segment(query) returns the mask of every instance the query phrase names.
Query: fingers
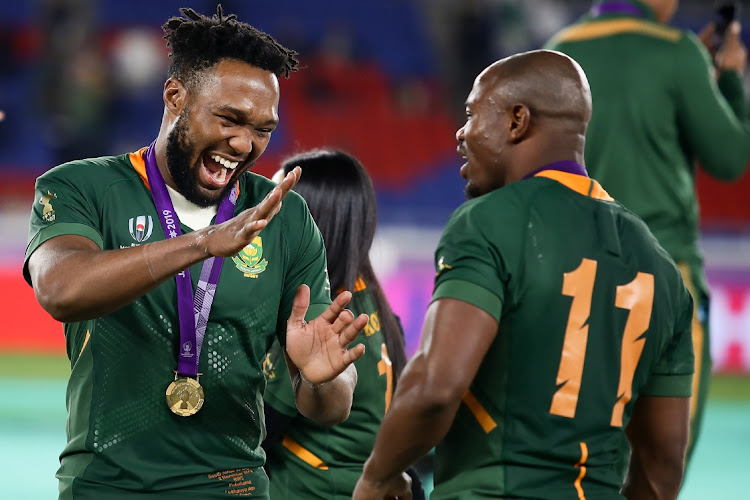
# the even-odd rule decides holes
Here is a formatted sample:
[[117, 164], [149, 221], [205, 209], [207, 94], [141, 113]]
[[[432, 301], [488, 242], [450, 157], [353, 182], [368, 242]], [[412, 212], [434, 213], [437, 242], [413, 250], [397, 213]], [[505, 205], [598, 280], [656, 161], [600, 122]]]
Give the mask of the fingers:
[[344, 330], [349, 324], [353, 322], [354, 318], [353, 313], [347, 309], [344, 309], [338, 316], [334, 322], [332, 326], [333, 331], [338, 334]]
[[711, 52], [715, 49], [712, 46], [711, 38], [715, 31], [715, 27], [714, 23], [710, 23], [702, 29], [698, 35], [698, 37], [705, 47]]
[[360, 314], [355, 320], [350, 322], [341, 332], [339, 335], [339, 344], [342, 348], [346, 348], [359, 334], [369, 321], [369, 317], [365, 314]]
[[301, 168], [298, 166], [291, 171], [287, 174], [278, 186], [281, 192], [281, 198], [282, 200], [294, 186], [297, 182], [301, 176]]
[[724, 43], [716, 57], [717, 66], [722, 70], [736, 70], [740, 75], [744, 74], [745, 67], [747, 62], [747, 52], [740, 38], [741, 26], [737, 21], [731, 23], [726, 32]]
[[351, 299], [352, 294], [348, 291], [344, 291], [335, 298], [332, 303], [320, 316], [322, 318], [327, 322], [331, 324], [335, 322], [339, 315], [345, 308]]
[[303, 284], [298, 288], [293, 301], [292, 310], [287, 323], [299, 324], [303, 324], [304, 322], [305, 315], [309, 306], [310, 296], [310, 290], [308, 286]]
[[343, 354], [344, 367], [347, 367], [359, 359], [364, 355], [366, 349], [364, 344], [358, 344], [351, 349], [346, 350]]

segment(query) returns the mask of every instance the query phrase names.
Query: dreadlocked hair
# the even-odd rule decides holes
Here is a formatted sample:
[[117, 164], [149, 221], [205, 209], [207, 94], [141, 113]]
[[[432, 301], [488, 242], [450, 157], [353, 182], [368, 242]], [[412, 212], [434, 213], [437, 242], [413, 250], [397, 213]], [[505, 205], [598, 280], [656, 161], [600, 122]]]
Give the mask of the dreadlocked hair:
[[216, 14], [211, 17], [204, 16], [189, 8], [179, 8], [184, 17], [171, 17], [162, 27], [167, 45], [171, 50], [168, 76], [180, 79], [186, 86], [194, 83], [202, 71], [212, 67], [224, 59], [234, 59], [273, 73], [278, 77], [284, 76], [288, 78], [290, 72], [297, 71], [298, 65], [297, 52], [283, 46], [272, 37], [248, 24], [238, 21], [235, 14], [225, 15], [219, 3]]

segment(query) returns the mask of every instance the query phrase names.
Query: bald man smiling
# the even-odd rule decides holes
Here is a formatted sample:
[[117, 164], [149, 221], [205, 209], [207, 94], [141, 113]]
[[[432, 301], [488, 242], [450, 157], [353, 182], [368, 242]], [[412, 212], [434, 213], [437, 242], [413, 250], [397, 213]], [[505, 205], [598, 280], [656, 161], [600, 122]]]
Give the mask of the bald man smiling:
[[[477, 77], [466, 102], [466, 124], [457, 131], [458, 151], [466, 160], [460, 170], [469, 200], [456, 210], [447, 224], [435, 254], [437, 276], [431, 304], [426, 312], [420, 349], [407, 365], [353, 499], [409, 498], [408, 480], [401, 472], [436, 445], [434, 500], [504, 498], [565, 499], [676, 498], [683, 473], [693, 366], [691, 334], [692, 301], [676, 266], [642, 221], [613, 200], [597, 181], [589, 178], [584, 163], [585, 131], [592, 112], [591, 94], [585, 73], [573, 59], [557, 51], [530, 51], [491, 64]], [[616, 466], [626, 433], [634, 450], [625, 486]]]

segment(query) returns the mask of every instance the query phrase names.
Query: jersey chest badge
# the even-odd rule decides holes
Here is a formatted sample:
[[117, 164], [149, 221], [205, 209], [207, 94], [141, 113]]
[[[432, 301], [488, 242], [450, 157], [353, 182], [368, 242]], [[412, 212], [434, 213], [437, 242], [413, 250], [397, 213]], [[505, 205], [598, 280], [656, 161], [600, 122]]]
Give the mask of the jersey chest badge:
[[252, 240], [252, 242], [236, 255], [232, 259], [238, 269], [243, 273], [245, 277], [257, 278], [259, 274], [266, 270], [268, 263], [267, 259], [263, 259], [263, 251], [262, 238], [258, 236]]

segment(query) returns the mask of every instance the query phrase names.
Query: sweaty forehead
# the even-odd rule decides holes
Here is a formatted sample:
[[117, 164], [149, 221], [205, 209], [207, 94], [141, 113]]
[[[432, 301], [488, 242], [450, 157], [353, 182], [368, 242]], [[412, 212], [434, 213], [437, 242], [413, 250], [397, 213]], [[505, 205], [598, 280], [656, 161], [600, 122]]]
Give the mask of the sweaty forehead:
[[475, 80], [475, 83], [465, 103], [467, 108], [475, 108], [482, 105], [486, 105], [493, 106], [497, 105], [499, 101], [497, 93], [498, 86], [496, 80], [493, 78], [487, 78], [480, 74], [480, 77]]
[[241, 61], [226, 60], [219, 63], [207, 71], [198, 89], [199, 98], [203, 100], [205, 105], [212, 106], [230, 106], [246, 112], [267, 110], [275, 114], [278, 107], [279, 97], [279, 84], [276, 75], [271, 72], [250, 65]]

